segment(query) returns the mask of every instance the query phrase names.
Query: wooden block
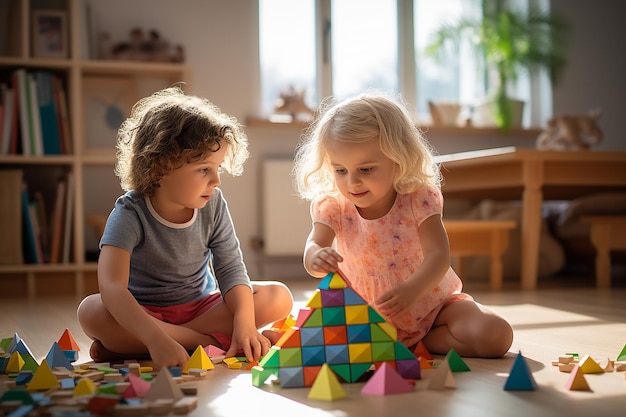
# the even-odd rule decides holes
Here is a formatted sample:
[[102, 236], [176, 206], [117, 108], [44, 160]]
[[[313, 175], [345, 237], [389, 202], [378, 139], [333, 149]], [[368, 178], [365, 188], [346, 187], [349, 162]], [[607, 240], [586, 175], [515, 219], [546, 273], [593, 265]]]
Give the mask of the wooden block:
[[197, 397], [184, 397], [177, 401], [173, 406], [173, 412], [176, 414], [186, 414], [188, 413], [197, 407]]

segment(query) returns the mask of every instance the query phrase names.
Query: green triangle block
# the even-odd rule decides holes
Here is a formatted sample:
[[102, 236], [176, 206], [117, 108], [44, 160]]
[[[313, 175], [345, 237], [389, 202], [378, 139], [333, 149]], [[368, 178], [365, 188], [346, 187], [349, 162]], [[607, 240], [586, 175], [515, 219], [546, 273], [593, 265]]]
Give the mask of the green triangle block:
[[23, 371], [28, 370], [30, 370], [34, 372], [39, 368], [39, 365], [34, 358], [30, 355], [26, 353], [20, 353], [20, 355], [24, 361], [25, 363], [21, 370]]
[[446, 359], [450, 367], [451, 372], [459, 372], [470, 371], [470, 368], [468, 366], [452, 347], [447, 354], [445, 359]]
[[369, 319], [370, 323], [386, 322], [386, 321], [375, 309], [370, 306], [368, 310], [369, 314]]
[[307, 320], [303, 325], [302, 327], [319, 327], [324, 325], [322, 312], [322, 308], [317, 308], [313, 310], [313, 311], [310, 315]]
[[416, 359], [414, 353], [409, 350], [403, 343], [399, 341], [395, 341], [394, 343], [395, 355], [395, 359], [398, 360], [412, 359]]
[[24, 405], [34, 405], [35, 401], [29, 392], [25, 389], [11, 389], [4, 392], [0, 398], [0, 403], [12, 401], [20, 401]]
[[282, 348], [279, 352], [279, 362], [281, 367], [302, 367], [302, 349], [299, 347], [293, 347], [291, 348]]
[[372, 348], [372, 358], [374, 362], [387, 361], [395, 360], [396, 356], [394, 347], [395, 343], [391, 341], [385, 342], [374, 342], [371, 344]]
[[259, 366], [264, 367], [271, 367], [276, 368], [280, 366], [280, 360], [278, 352], [282, 349], [276, 346], [272, 346], [267, 353], [261, 360], [259, 363]]
[[504, 390], [537, 390], [537, 385], [532, 375], [524, 358], [520, 352], [516, 358], [511, 369], [509, 376], [504, 386]]
[[339, 364], [335, 365], [329, 365], [330, 368], [341, 378], [346, 382], [350, 382], [351, 373], [350, 370], [350, 365], [348, 364]]
[[393, 341], [391, 337], [382, 329], [375, 323], [370, 325], [371, 340], [372, 342]]
[[351, 368], [350, 377], [350, 381], [348, 381], [352, 383], [355, 382], [370, 369], [372, 363], [358, 363], [354, 364], [350, 364], [350, 370]]
[[7, 352], [12, 341], [12, 337], [8, 337], [10, 338], [4, 338], [1, 340], [0, 341], [0, 348], [5, 352]]
[[278, 368], [264, 368], [260, 366], [255, 366], [251, 368], [252, 381], [253, 385], [257, 387], [261, 387], [267, 380], [271, 375], [278, 376]]
[[621, 351], [618, 355], [616, 361], [626, 361], [626, 344], [625, 344]]

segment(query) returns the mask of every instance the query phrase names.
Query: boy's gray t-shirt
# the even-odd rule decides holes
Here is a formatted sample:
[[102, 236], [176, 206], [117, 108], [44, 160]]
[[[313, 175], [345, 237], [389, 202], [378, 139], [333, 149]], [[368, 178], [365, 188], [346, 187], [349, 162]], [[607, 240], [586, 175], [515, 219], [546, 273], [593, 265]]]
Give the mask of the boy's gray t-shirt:
[[130, 191], [119, 197], [107, 221], [99, 246], [112, 245], [126, 250], [131, 254], [129, 283], [127, 287], [141, 305], [168, 306], [197, 300], [219, 289], [223, 295], [235, 285], [251, 286], [227, 204], [220, 189], [217, 189], [204, 208], [196, 210], [191, 220], [184, 224], [174, 224], [160, 217], [152, 207], [147, 197], [135, 191]]

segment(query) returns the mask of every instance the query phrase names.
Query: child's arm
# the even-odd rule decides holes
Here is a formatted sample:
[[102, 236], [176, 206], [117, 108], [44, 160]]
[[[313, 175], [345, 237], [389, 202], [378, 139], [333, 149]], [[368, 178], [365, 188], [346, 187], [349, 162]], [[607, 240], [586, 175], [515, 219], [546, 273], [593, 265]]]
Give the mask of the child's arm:
[[391, 316], [401, 313], [411, 308], [424, 296], [431, 291], [442, 279], [450, 267], [450, 258], [448, 237], [442, 222], [440, 215], [433, 215], [422, 222], [418, 230], [424, 257], [423, 262], [412, 276], [402, 284], [388, 291], [376, 300], [376, 306], [381, 313]]
[[303, 259], [305, 270], [311, 275], [318, 278], [324, 277], [330, 272], [337, 272], [339, 262], [343, 261], [341, 255], [335, 251], [332, 246], [335, 236], [335, 232], [329, 227], [320, 223], [314, 223], [311, 231], [307, 239]]
[[224, 356], [228, 357], [233, 356], [241, 349], [248, 360], [249, 361], [257, 360], [271, 348], [271, 342], [257, 330], [253, 294], [251, 288], [246, 285], [236, 285], [229, 290], [224, 296], [224, 302], [233, 314], [233, 330], [231, 346]]
[[123, 249], [109, 245], [103, 245], [98, 262], [98, 282], [102, 301], [109, 312], [117, 322], [146, 346], [152, 359], [157, 366], [184, 366], [189, 358], [187, 351], [178, 343], [165, 333], [157, 324], [143, 309], [132, 295], [128, 289], [130, 262], [130, 253]]

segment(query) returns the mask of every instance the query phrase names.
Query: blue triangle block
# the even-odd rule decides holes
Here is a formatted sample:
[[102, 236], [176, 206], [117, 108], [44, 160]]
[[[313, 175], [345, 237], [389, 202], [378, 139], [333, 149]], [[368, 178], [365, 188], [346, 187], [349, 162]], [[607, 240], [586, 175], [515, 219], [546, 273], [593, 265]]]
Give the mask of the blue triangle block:
[[321, 289], [320, 290], [324, 289], [325, 290], [330, 289], [329, 285], [334, 273], [330, 272], [332, 273], [327, 274], [324, 278], [323, 277], [317, 288]]
[[514, 362], [507, 380], [504, 386], [504, 390], [536, 390], [537, 386], [535, 381], [521, 352], [519, 352]]
[[62, 367], [73, 371], [73, 367], [69, 360], [60, 346], [57, 342], [53, 342], [53, 344], [46, 357], [46, 361], [52, 369]]
[[351, 288], [345, 288], [343, 289], [343, 293], [344, 301], [345, 305], [360, 305], [367, 304], [365, 300], [360, 296]]

